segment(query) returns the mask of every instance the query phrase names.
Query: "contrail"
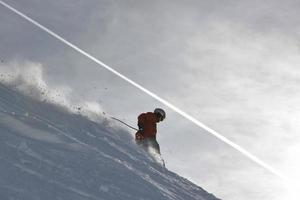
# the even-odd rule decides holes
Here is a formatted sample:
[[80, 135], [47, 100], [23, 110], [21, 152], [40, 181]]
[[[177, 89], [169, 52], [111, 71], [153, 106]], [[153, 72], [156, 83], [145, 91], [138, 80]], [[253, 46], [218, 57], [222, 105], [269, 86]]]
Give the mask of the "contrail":
[[51, 35], [65, 44], [93, 61], [111, 72], [129, 83], [155, 99], [187, 119], [216, 137], [222, 141], [235, 149], [256, 163], [275, 175], [283, 179], [287, 178], [274, 168], [269, 165], [237, 144], [233, 142], [207, 126], [182, 110], [147, 89], [110, 67], [93, 56], [75, 45], [65, 39], [36, 21], [19, 11], [1, 0], [0, 0], [0, 4], [12, 11], [26, 20], [30, 22], [44, 31]]

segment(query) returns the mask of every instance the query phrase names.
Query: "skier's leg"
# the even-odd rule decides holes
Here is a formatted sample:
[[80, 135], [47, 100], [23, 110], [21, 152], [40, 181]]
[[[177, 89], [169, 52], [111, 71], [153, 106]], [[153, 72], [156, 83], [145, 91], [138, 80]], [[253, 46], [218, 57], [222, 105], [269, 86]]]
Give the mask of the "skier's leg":
[[164, 160], [162, 158], [160, 152], [160, 147], [156, 139], [151, 139], [147, 138], [147, 139], [140, 140], [136, 140], [136, 144], [147, 152], [152, 158], [163, 166], [165, 166]]
[[160, 147], [156, 139], [151, 139], [148, 141], [149, 145], [149, 152], [155, 160], [163, 166], [165, 167], [165, 163], [161, 155], [160, 151]]
[[148, 143], [146, 139], [142, 139], [144, 140], [136, 140], [136, 144], [140, 147], [146, 151], [148, 151]]
[[150, 143], [149, 146], [150, 146], [154, 149], [157, 154], [161, 155], [160, 151], [160, 147], [156, 139], [152, 139], [148, 142]]

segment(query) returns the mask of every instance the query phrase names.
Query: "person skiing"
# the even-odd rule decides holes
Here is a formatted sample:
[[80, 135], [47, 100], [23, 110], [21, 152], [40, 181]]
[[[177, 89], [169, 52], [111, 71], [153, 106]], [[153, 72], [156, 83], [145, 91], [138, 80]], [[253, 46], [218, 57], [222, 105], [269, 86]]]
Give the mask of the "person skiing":
[[161, 155], [160, 151], [160, 147], [156, 139], [157, 129], [157, 123], [161, 122], [162, 121], [166, 118], [166, 114], [164, 110], [160, 108], [157, 108], [152, 112], [143, 113], [138, 116], [138, 126], [139, 130], [136, 132], [135, 137], [136, 143], [146, 150], [149, 153], [152, 149], [156, 154]]

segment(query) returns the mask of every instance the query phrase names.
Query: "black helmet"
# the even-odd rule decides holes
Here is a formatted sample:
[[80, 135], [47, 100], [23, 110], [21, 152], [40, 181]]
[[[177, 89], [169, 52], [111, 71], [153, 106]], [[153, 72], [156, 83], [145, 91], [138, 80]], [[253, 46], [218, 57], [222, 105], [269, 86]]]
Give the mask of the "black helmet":
[[156, 108], [154, 111], [154, 113], [161, 116], [162, 118], [162, 120], [161, 121], [165, 119], [166, 115], [165, 111], [164, 110], [160, 108]]

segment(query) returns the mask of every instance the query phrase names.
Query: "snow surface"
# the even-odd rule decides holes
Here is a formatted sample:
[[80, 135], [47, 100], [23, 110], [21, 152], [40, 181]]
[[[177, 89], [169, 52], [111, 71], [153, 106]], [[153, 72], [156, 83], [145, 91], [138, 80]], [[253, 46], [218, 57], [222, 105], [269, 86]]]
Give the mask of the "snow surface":
[[104, 118], [96, 122], [78, 113], [71, 112], [67, 108], [31, 98], [0, 83], [0, 200], [86, 200], [94, 199], [99, 200], [103, 199], [108, 200], [158, 200], [163, 199], [186, 200], [214, 200], [218, 199], [201, 188], [161, 166], [157, 163], [141, 149], [136, 146], [130, 133], [117, 127], [109, 120]]

